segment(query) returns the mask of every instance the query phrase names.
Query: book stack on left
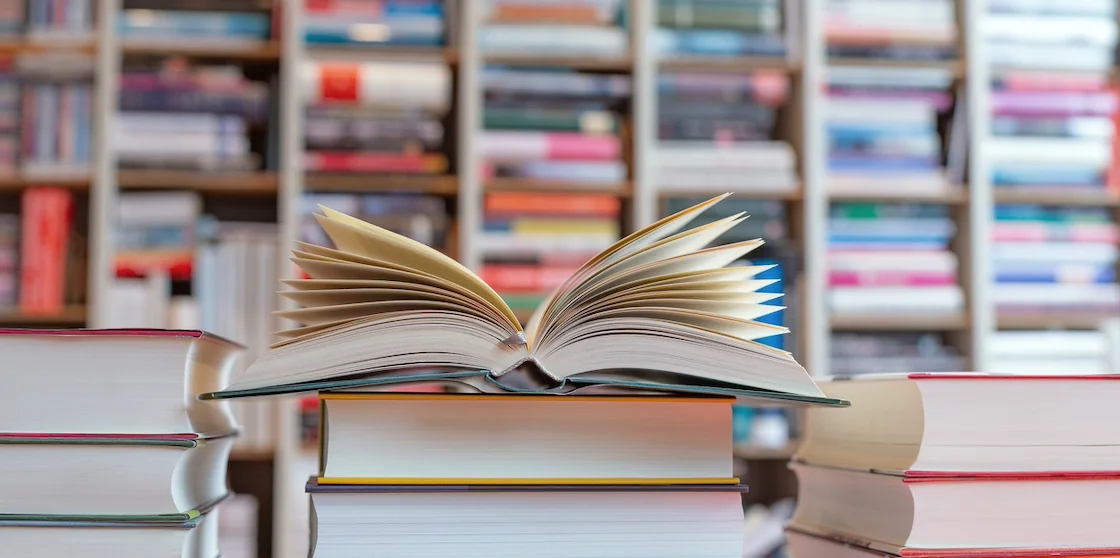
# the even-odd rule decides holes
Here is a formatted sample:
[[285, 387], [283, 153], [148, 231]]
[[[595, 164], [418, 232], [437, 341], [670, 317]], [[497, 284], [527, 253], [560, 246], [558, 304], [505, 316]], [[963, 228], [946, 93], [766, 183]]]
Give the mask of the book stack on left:
[[959, 558], [1087, 556], [1120, 556], [1120, 532], [1116, 528], [1117, 501], [1120, 496], [1120, 432], [1114, 427], [1120, 420], [1120, 376], [1061, 376], [1058, 368], [1049, 375], [1028, 376], [951, 373], [947, 374], [873, 375], [821, 382], [825, 394], [850, 400], [853, 408], [840, 412], [812, 408], [807, 412], [804, 439], [792, 466], [798, 477], [798, 509], [790, 524], [789, 542], [792, 558], [923, 557]]
[[0, 370], [0, 539], [5, 556], [65, 556], [80, 549], [84, 556], [126, 558], [217, 558], [217, 506], [228, 494], [225, 469], [237, 428], [227, 402], [199, 401], [196, 395], [226, 386], [241, 346], [198, 331], [136, 330], [0, 330], [0, 350], [6, 356]]

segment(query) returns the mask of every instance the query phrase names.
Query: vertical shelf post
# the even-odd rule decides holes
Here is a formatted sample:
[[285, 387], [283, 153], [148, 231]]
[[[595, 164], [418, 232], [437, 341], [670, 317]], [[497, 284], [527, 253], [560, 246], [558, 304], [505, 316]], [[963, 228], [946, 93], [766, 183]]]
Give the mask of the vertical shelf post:
[[87, 327], [103, 327], [109, 320], [108, 292], [114, 276], [115, 238], [118, 202], [117, 161], [113, 146], [118, 110], [119, 82], [121, 59], [121, 48], [115, 25], [120, 8], [120, 0], [99, 0], [96, 4], [98, 8], [96, 30], [94, 81], [93, 134], [92, 142], [93, 154], [89, 201], [89, 248], [87, 276]]
[[655, 2], [644, 0], [631, 0], [629, 6], [631, 14], [632, 81], [631, 86], [631, 105], [633, 127], [632, 136], [632, 159], [633, 171], [632, 194], [632, 221], [634, 230], [638, 230], [656, 221], [658, 217], [658, 196], [654, 160], [657, 138], [657, 55], [654, 51], [653, 33], [657, 26]]
[[991, 302], [991, 280], [990, 255], [991, 221], [993, 217], [993, 195], [987, 156], [987, 142], [990, 136], [990, 71], [984, 42], [983, 25], [987, 8], [986, 3], [967, 0], [961, 3], [966, 11], [964, 15], [966, 79], [969, 148], [968, 159], [968, 226], [970, 237], [970, 248], [967, 255], [967, 276], [963, 278], [967, 291], [970, 295], [969, 301], [972, 368], [981, 372], [988, 369], [987, 341], [995, 330], [994, 308]]
[[480, 171], [479, 150], [476, 143], [482, 127], [483, 96], [481, 79], [482, 67], [482, 58], [477, 34], [482, 22], [480, 3], [467, 1], [459, 4], [459, 31], [458, 35], [460, 56], [458, 82], [458, 134], [459, 188], [458, 192], [459, 260], [467, 267], [477, 272], [481, 268], [482, 259], [478, 239], [482, 226], [483, 190]]
[[829, 375], [830, 330], [827, 286], [827, 221], [829, 201], [826, 172], [826, 145], [824, 136], [825, 104], [827, 100], [822, 89], [825, 82], [826, 44], [821, 18], [824, 8], [824, 0], [804, 0], [801, 45], [803, 94], [801, 98], [803, 150], [802, 170], [804, 195], [802, 221], [804, 229], [804, 273], [800, 287], [803, 307], [803, 334], [806, 340], [803, 363], [813, 376]]

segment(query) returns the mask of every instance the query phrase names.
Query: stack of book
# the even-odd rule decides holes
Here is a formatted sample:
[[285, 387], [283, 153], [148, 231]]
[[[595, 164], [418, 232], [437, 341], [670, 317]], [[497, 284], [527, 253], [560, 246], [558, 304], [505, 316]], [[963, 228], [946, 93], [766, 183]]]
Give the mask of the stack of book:
[[254, 171], [262, 165], [262, 158], [252, 151], [248, 135], [250, 124], [263, 122], [268, 115], [269, 93], [267, 84], [247, 79], [238, 66], [191, 66], [173, 61], [160, 66], [129, 67], [122, 72], [120, 82], [118, 127], [113, 143], [121, 167], [219, 171]]
[[120, 194], [117, 212], [115, 261], [116, 276], [125, 277], [142, 277], [155, 271], [164, 272], [173, 280], [189, 279], [192, 275], [194, 257], [197, 246], [197, 232], [202, 210], [202, 197], [194, 192], [126, 192]]
[[1120, 421], [1120, 409], [1112, 403], [1120, 394], [1118, 376], [1055, 376], [1031, 377], [956, 373], [872, 376], [822, 382], [824, 393], [851, 400], [852, 408], [841, 411], [810, 409], [807, 414], [804, 439], [792, 467], [798, 476], [798, 508], [789, 525], [789, 546], [793, 558], [821, 558], [879, 556], [1114, 556], [1120, 553], [1120, 534], [1107, 516], [1120, 494], [1120, 438], [1111, 426]]
[[[950, 185], [959, 185], [963, 180], [963, 158], [955, 155], [962, 147], [967, 131], [961, 110], [953, 121], [950, 132], [943, 139], [938, 122], [953, 109], [952, 74], [939, 69], [916, 69], [833, 67], [828, 70], [828, 99], [825, 117], [829, 142], [828, 189], [836, 193], [856, 193], [881, 192], [893, 194], [936, 195], [944, 193]], [[948, 160], [943, 155], [943, 144], [948, 145]]]
[[482, 160], [484, 176], [573, 183], [593, 190], [598, 185], [616, 186], [627, 179], [628, 169], [623, 157], [624, 118], [631, 93], [630, 78], [621, 75], [595, 74], [564, 70], [533, 70], [489, 67], [483, 73], [483, 87], [485, 92], [484, 129], [479, 137], [479, 154]]
[[446, 253], [453, 253], [452, 232], [447, 201], [443, 198], [434, 196], [401, 194], [372, 194], [366, 195], [344, 194], [306, 194], [303, 199], [300, 223], [300, 240], [319, 245], [329, 245], [330, 241], [318, 225], [314, 217], [320, 206], [331, 207]]
[[994, 136], [987, 146], [993, 186], [1021, 191], [1035, 189], [1059, 192], [1102, 192], [1113, 180], [1113, 120], [1117, 113], [1117, 97], [1110, 84], [1108, 74], [1068, 74], [1004, 74], [994, 82], [990, 101], [992, 113], [991, 129]]
[[483, 53], [506, 56], [569, 57], [615, 57], [625, 55], [630, 49], [628, 32], [625, 28], [627, 2], [623, 0], [493, 0], [483, 3], [483, 25], [478, 32], [479, 45]]
[[20, 280], [19, 251], [20, 219], [18, 214], [0, 214], [0, 311], [9, 312], [13, 311], [18, 305], [18, 288]]
[[862, 333], [845, 332], [832, 334], [830, 343], [831, 355], [830, 360], [831, 374], [835, 376], [852, 376], [861, 374], [927, 372], [953, 372], [967, 369], [967, 363], [957, 348], [945, 342], [940, 334], [927, 332], [904, 333], [892, 332], [878, 332]]
[[60, 313], [68, 304], [81, 304], [85, 291], [85, 240], [74, 231], [74, 202], [71, 190], [51, 187], [36, 187], [23, 190], [21, 202], [21, 223], [19, 263], [19, 312], [26, 315], [51, 315]]
[[777, 73], [760, 71], [745, 75], [680, 73], [663, 73], [658, 78], [658, 144], [655, 156], [656, 184], [662, 190], [691, 191], [734, 190], [741, 193], [758, 192], [792, 192], [799, 189], [796, 154], [787, 142], [772, 140], [779, 110], [787, 99], [789, 88], [788, 77]]
[[92, 133], [93, 89], [91, 83], [85, 82], [46, 80], [35, 79], [24, 83], [20, 107], [22, 117], [20, 137], [21, 149], [21, 170], [25, 175], [46, 177], [65, 176], [88, 176], [92, 159], [91, 137]]
[[482, 278], [502, 295], [507, 304], [521, 315], [525, 315], [539, 304], [546, 295], [572, 276], [584, 263], [619, 239], [621, 205], [618, 197], [600, 194], [494, 193], [486, 194], [483, 213], [483, 228], [478, 245], [483, 254]]
[[301, 70], [302, 93], [306, 106], [304, 170], [308, 172], [335, 173], [412, 174], [437, 175], [449, 171], [448, 157], [444, 151], [444, 119], [451, 104], [451, 74], [446, 64], [439, 62], [383, 62], [343, 63], [307, 61]]
[[949, 249], [949, 243], [957, 230], [945, 206], [914, 204], [874, 204], [840, 203], [832, 207], [829, 223], [829, 301], [833, 313], [843, 315], [950, 315], [963, 309], [964, 297], [957, 277], [957, 258]]
[[93, 26], [96, 3], [92, 0], [27, 0], [27, 11], [26, 36], [33, 41], [56, 42], [75, 42], [92, 41], [94, 35]]
[[0, 332], [0, 347], [8, 360], [0, 375], [0, 391], [6, 399], [0, 410], [0, 536], [6, 554], [17, 556], [64, 556], [78, 549], [87, 556], [209, 558], [217, 557], [217, 506], [228, 494], [225, 475], [236, 427], [227, 402], [197, 401], [198, 394], [227, 386], [240, 348], [235, 344], [198, 331], [140, 330], [9, 330]]
[[657, 17], [658, 27], [654, 39], [657, 51], [666, 57], [711, 56], [783, 56], [786, 51], [786, 43], [783, 31], [783, 13], [782, 0], [756, 0], [745, 2], [722, 0], [657, 0]]
[[1117, 347], [1110, 347], [1109, 338], [1104, 332], [1096, 330], [1078, 331], [998, 331], [991, 334], [986, 342], [991, 373], [1046, 375], [1050, 374], [1081, 375], [1109, 374], [1118, 371], [1110, 365], [1110, 357], [1116, 353]]
[[443, 0], [425, 0], [405, 2], [359, 2], [343, 0], [304, 0], [305, 9], [303, 18], [305, 42], [310, 45], [383, 46], [438, 46], [444, 43], [445, 25]]
[[[470, 555], [739, 558], [743, 551], [743, 488], [732, 475], [732, 402], [840, 406], [847, 402], [824, 397], [790, 354], [752, 341], [783, 333], [785, 329], [751, 321], [778, 309], [765, 303], [780, 295], [755, 292], [770, 282], [751, 280], [764, 266], [725, 267], [762, 243], [756, 240], [703, 249], [742, 220], [741, 214], [678, 233], [719, 197], [662, 220], [601, 252], [553, 295], [525, 329], [493, 289], [463, 267], [430, 248], [328, 208], [316, 217], [336, 249], [305, 244], [293, 259], [312, 278], [291, 283], [283, 295], [302, 307], [277, 314], [297, 326], [277, 333], [281, 341], [246, 370], [235, 384], [204, 399], [320, 391], [320, 471], [307, 485], [313, 508], [312, 554], [324, 558], [381, 549], [397, 556]], [[378, 393], [386, 388], [421, 389], [435, 384], [458, 392], [453, 394]]]
[[1050, 76], [1071, 70], [1107, 73], [1111, 70], [1117, 38], [1116, 3], [1108, 1], [1066, 2], [1043, 2], [1024, 0], [995, 0], [987, 3], [988, 12], [981, 30], [986, 43], [985, 48], [989, 61], [1000, 68], [1016, 68], [1050, 70]]
[[1085, 207], [1059, 207], [1024, 205], [1000, 205], [996, 207], [991, 250], [995, 283], [991, 294], [1000, 316], [1061, 314], [1103, 318], [1116, 315], [1120, 310], [1120, 287], [1116, 278], [1120, 229], [1105, 208]]
[[[143, 9], [125, 9], [120, 14], [118, 22], [118, 33], [125, 44], [136, 46], [170, 46], [187, 50], [199, 48], [209, 49], [254, 47], [264, 44], [269, 38], [271, 31], [271, 19], [268, 12], [184, 10], [162, 9], [159, 2], [150, 1], [151, 6]], [[211, 2], [216, 9], [224, 5], [220, 2]]]
[[957, 55], [958, 35], [955, 0], [827, 0], [824, 22], [829, 55], [837, 57], [866, 58], [883, 58], [905, 60], [929, 60], [950, 59]]

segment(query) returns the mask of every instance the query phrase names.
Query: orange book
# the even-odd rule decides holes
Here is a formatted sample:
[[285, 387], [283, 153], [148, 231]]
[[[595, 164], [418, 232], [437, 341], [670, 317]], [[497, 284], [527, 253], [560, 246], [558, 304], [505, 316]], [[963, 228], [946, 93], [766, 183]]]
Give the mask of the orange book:
[[620, 210], [620, 200], [616, 196], [604, 194], [519, 193], [503, 193], [488, 193], [485, 202], [485, 211], [489, 214], [506, 214], [523, 215], [527, 214], [572, 215], [617, 217]]

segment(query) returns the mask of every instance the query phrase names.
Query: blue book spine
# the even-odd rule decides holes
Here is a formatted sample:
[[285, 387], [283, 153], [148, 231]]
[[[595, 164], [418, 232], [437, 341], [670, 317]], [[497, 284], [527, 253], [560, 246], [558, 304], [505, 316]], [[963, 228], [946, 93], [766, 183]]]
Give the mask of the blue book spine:
[[384, 41], [365, 41], [355, 40], [349, 32], [335, 29], [319, 29], [309, 26], [305, 30], [305, 42], [309, 44], [328, 45], [367, 45], [371, 47], [384, 46], [400, 46], [433, 47], [443, 46], [444, 38], [442, 33], [432, 34], [399, 34], [395, 33], [388, 39]]
[[[782, 293], [784, 288], [784, 278], [783, 269], [778, 260], [772, 259], [749, 260], [749, 265], [772, 265], [775, 266], [757, 275], [755, 279], [766, 280], [776, 280], [776, 282], [760, 289], [759, 292], [766, 293]], [[784, 309], [756, 319], [761, 323], [780, 326], [785, 326]], [[780, 349], [785, 351], [785, 335], [776, 335], [756, 340], [758, 343]]]
[[1001, 167], [992, 169], [992, 183], [996, 186], [1026, 186], [1039, 185], [1062, 186], [1103, 186], [1105, 179], [1104, 173], [1098, 168], [1085, 168], [1055, 167], [1044, 168], [1031, 166], [1030, 168]]
[[831, 232], [829, 236], [829, 243], [838, 245], [843, 244], [927, 244], [933, 246], [945, 246], [951, 240], [949, 236], [934, 234], [912, 234], [885, 236]]
[[1116, 282], [1117, 278], [1116, 269], [1106, 265], [1081, 277], [1076, 281], [1064, 281], [1057, 269], [1042, 269], [1028, 270], [1020, 269], [1005, 271], [997, 270], [995, 274], [996, 283], [1034, 283], [1057, 284], [1061, 283], [1092, 284], [1108, 284]]
[[748, 54], [771, 56], [781, 56], [785, 54], [785, 46], [780, 36], [747, 34], [735, 31], [713, 30], [681, 30], [657, 29], [654, 35], [654, 44], [658, 52], [669, 54], [743, 55]]
[[156, 11], [146, 12], [142, 18], [126, 11], [118, 20], [119, 33], [124, 37], [133, 36], [148, 36], [156, 34], [167, 34], [212, 37], [267, 38], [269, 34], [270, 22], [266, 14], [230, 12], [174, 11]]
[[896, 157], [886, 157], [864, 158], [830, 156], [828, 163], [829, 169], [833, 171], [850, 172], [885, 173], [919, 171], [930, 171], [939, 169], [941, 164], [928, 158]]

